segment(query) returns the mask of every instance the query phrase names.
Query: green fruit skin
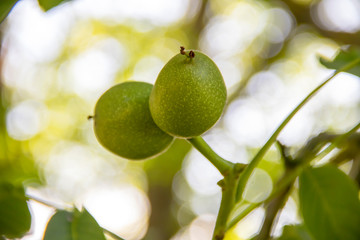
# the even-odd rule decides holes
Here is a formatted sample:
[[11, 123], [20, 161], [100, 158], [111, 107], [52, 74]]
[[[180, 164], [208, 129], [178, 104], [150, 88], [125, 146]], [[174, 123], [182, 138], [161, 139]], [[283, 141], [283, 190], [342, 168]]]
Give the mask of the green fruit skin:
[[178, 54], [173, 57], [163, 68], [158, 76], [150, 96], [150, 110], [155, 123], [164, 131], [171, 135], [182, 138], [189, 138], [201, 135], [213, 126], [219, 119], [223, 111], [226, 101], [227, 93], [224, 81], [220, 71], [216, 65], [209, 57], [202, 53], [194, 50], [195, 55], [192, 59], [186, 55]]
[[100, 98], [96, 104], [95, 108], [94, 123], [94, 128], [97, 139], [105, 148], [118, 155], [124, 158], [135, 160], [145, 159], [156, 156], [165, 150], [169, 146], [174, 138], [162, 131], [154, 122], [151, 116], [149, 108], [149, 98], [153, 85], [143, 82], [125, 82], [114, 86], [105, 92]]

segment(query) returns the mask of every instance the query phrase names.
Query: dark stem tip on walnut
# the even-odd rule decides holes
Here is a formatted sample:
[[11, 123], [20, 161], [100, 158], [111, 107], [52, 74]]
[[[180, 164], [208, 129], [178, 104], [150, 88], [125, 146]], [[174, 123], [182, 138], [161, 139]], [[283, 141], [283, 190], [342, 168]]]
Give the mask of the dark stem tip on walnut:
[[181, 46], [180, 47], [180, 53], [183, 55], [185, 55], [185, 47]]
[[191, 50], [189, 53], [189, 57], [192, 58], [196, 57], [195, 56], [195, 53]]
[[185, 52], [185, 47], [181, 46], [180, 47], [180, 54], [185, 55], [192, 59], [193, 58], [195, 57], [195, 54], [191, 49], [188, 54]]

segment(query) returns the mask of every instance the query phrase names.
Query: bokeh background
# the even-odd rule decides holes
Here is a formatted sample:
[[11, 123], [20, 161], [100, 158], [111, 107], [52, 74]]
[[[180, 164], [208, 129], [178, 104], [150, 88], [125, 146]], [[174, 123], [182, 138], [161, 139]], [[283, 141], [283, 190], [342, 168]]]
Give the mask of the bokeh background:
[[[159, 72], [166, 62], [184, 46], [189, 49], [199, 49], [211, 57], [219, 67], [224, 77], [229, 95], [227, 106], [222, 118], [204, 137], [219, 155], [231, 161], [247, 163], [296, 104], [332, 72], [319, 64], [318, 57], [332, 59], [340, 48], [348, 44], [360, 44], [360, 2], [356, 0], [285, 0], [281, 1], [241, 0], [71, 0], [46, 12], [42, 10], [36, 0], [21, 0], [16, 4], [6, 20], [1, 25], [1, 83], [1, 102], [0, 179], [24, 183], [28, 194], [45, 200], [62, 207], [85, 206], [102, 226], [127, 239], [168, 240], [210, 240], [221, 196], [220, 188], [215, 184], [222, 178], [216, 169], [184, 140], [176, 140], [168, 151], [155, 159], [143, 161], [128, 161], [109, 153], [98, 144], [93, 131], [93, 122], [86, 117], [92, 115], [96, 101], [105, 90], [117, 83], [132, 80], [154, 83]], [[298, 113], [278, 138], [294, 152], [311, 137], [323, 131], [345, 131], [360, 119], [360, 80], [353, 75], [341, 73]], [[264, 201], [284, 169], [278, 151], [274, 146], [255, 171], [245, 195], [246, 202]], [[248, 239], [258, 233], [265, 211], [260, 207], [238, 224], [227, 237], [234, 240]], [[33, 221], [31, 231], [23, 240], [41, 240], [48, 219], [55, 211], [51, 208], [30, 200]], [[280, 235], [284, 225], [298, 222], [297, 197], [294, 193], [287, 203], [273, 232], [274, 237]]]

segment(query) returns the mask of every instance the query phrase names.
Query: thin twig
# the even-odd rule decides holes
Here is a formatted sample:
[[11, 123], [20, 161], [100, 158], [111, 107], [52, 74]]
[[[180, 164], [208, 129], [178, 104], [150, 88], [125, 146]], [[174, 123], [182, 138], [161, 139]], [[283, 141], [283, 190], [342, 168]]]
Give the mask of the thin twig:
[[340, 136], [333, 141], [330, 145], [321, 152], [320, 152], [316, 158], [316, 159], [320, 159], [322, 158], [329, 153], [339, 145], [343, 140], [347, 138], [354, 133], [360, 128], [360, 121], [358, 124], [345, 134], [340, 135]]
[[234, 164], [231, 162], [224, 159], [211, 149], [211, 148], [204, 140], [201, 136], [200, 136], [192, 138], [188, 139], [187, 139], [192, 145], [210, 161], [220, 172], [223, 176], [227, 175], [229, 171], [233, 168]]
[[[289, 183], [287, 188], [277, 196], [275, 198], [268, 202], [266, 209], [266, 212], [264, 222], [259, 234], [255, 239], [256, 240], [268, 240], [270, 237], [271, 231], [276, 224], [275, 225], [276, 220], [275, 218], [279, 216], [279, 211], [282, 209], [286, 202], [288, 198], [292, 188], [295, 178], [294, 181]], [[279, 182], [281, 182], [283, 178], [286, 178], [287, 172], [292, 171], [292, 169], [291, 168], [286, 170], [284, 177], [280, 179]]]
[[[251, 204], [246, 207], [240, 214], [235, 216], [227, 225], [227, 230], [231, 228], [242, 219], [246, 216], [252, 211], [264, 203], [270, 201], [276, 197], [287, 188], [292, 185], [295, 180], [301, 173], [304, 168], [306, 168], [311, 160], [314, 160], [314, 158], [310, 157], [305, 159], [301, 162], [294, 168], [290, 171], [286, 175], [281, 182], [279, 180], [279, 184], [277, 187], [267, 199], [261, 202]], [[359, 123], [349, 131], [343, 134], [337, 136], [332, 142], [329, 147], [332, 145], [334, 145], [333, 147], [340, 145], [344, 141], [351, 135], [357, 131], [360, 127], [360, 123]], [[321, 154], [321, 158], [325, 156], [325, 154]], [[326, 153], [330, 153], [327, 150]], [[317, 155], [316, 159], [319, 159]]]
[[350, 69], [360, 62], [360, 57], [350, 63], [344, 67], [336, 71], [327, 79], [307, 95], [300, 103], [285, 119], [275, 131], [262, 148], [258, 152], [253, 159], [245, 169], [240, 178], [238, 188], [237, 200], [241, 199], [243, 193], [248, 180], [251, 174], [260, 161], [268, 150], [276, 140], [280, 133], [295, 115], [319, 90], [334, 78], [338, 74], [343, 71]]

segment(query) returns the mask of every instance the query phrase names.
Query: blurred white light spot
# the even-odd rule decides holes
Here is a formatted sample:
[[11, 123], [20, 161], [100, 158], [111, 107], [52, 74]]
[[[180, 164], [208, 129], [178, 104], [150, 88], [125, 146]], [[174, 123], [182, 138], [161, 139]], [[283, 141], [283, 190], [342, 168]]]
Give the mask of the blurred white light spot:
[[43, 103], [36, 101], [30, 100], [22, 102], [17, 105], [8, 112], [6, 120], [7, 128], [9, 135], [13, 138], [19, 140], [26, 140], [31, 138], [44, 128], [46, 125], [46, 108]]
[[[280, 134], [278, 138], [280, 142], [286, 145], [291, 146], [304, 144], [305, 141], [309, 138], [311, 134], [314, 134], [313, 130], [315, 123], [315, 119], [312, 117], [311, 112], [311, 105], [309, 105], [300, 110], [297, 114], [288, 124]], [[314, 100], [312, 102], [316, 103]]]
[[288, 12], [283, 9], [279, 8], [274, 8], [267, 10], [266, 13], [268, 16], [270, 22], [272, 23], [268, 25], [267, 34], [268, 32], [267, 36], [270, 42], [274, 43], [278, 43], [282, 42], [286, 39], [290, 32], [292, 28], [294, 22], [292, 18], [289, 14]]
[[281, 211], [276, 226], [274, 230], [273, 236], [280, 236], [282, 232], [282, 228], [286, 225], [294, 225], [298, 223], [301, 221], [298, 215], [298, 208], [297, 204], [292, 197], [290, 197]]
[[259, 168], [255, 168], [255, 169], [250, 177], [243, 194], [243, 198], [248, 201], [251, 202], [255, 203], [260, 202], [264, 200], [271, 194], [273, 187], [272, 180], [270, 176], [266, 171]]
[[[204, 214], [208, 214], [210, 213], [216, 215], [218, 212], [221, 200], [221, 196], [220, 191], [219, 192], [213, 195], [200, 195], [196, 194], [190, 197], [190, 204], [192, 212], [198, 215]], [[189, 199], [186, 200], [189, 201]]]
[[261, 145], [266, 137], [267, 131], [265, 124], [266, 117], [260, 106], [255, 102], [251, 100], [239, 100], [233, 102], [230, 106], [228, 111], [224, 118], [226, 125], [225, 125], [229, 132], [233, 137], [236, 142], [241, 145], [247, 145], [257, 147]]
[[146, 232], [148, 220], [150, 213], [150, 204], [146, 194], [137, 188], [130, 185], [95, 188], [86, 197], [84, 205], [95, 218], [101, 226], [113, 232], [126, 239], [141, 239]]
[[64, 80], [71, 81], [67, 86], [81, 97], [93, 99], [98, 97], [97, 94], [102, 92], [109, 87], [114, 80], [116, 71], [120, 69], [124, 63], [124, 51], [121, 45], [116, 40], [110, 39], [105, 39], [97, 44], [92, 48], [84, 52], [63, 65], [60, 71], [60, 75]]
[[89, 191], [93, 185], [99, 183], [99, 176], [105, 172], [109, 175], [115, 175], [114, 171], [117, 170], [107, 164], [106, 160], [95, 154], [91, 147], [78, 144], [74, 142], [61, 142], [53, 149], [46, 164], [44, 171], [45, 176], [48, 186], [53, 189], [56, 194], [58, 194], [60, 199], [67, 202], [74, 202], [81, 196]]
[[65, 8], [61, 6], [55, 11], [48, 13], [43, 12], [39, 7], [37, 1], [31, 0], [24, 0], [18, 2], [9, 16], [10, 27], [10, 31], [8, 31], [6, 37], [10, 37], [8, 43], [21, 49], [22, 54], [27, 56], [36, 62], [41, 62], [50, 61], [57, 57], [62, 49], [62, 45], [72, 24], [74, 19], [72, 14], [69, 12], [70, 8]]
[[191, 196], [192, 192], [192, 191], [189, 186], [188, 186], [184, 176], [183, 172], [179, 172], [173, 177], [172, 189], [176, 198], [175, 199], [175, 200], [179, 200], [179, 202], [184, 202], [188, 201], [188, 197]]
[[235, 227], [235, 233], [242, 239], [249, 239], [259, 232], [260, 229], [262, 225], [263, 219], [265, 214], [265, 210], [263, 208], [259, 208], [254, 210], [239, 222]]
[[247, 162], [241, 158], [245, 155], [243, 154], [239, 154], [243, 149], [238, 146], [234, 142], [226, 133], [226, 132], [219, 128], [215, 127], [205, 134], [204, 137], [205, 141], [211, 146], [216, 153], [225, 159], [235, 162]]
[[278, 75], [271, 71], [264, 71], [254, 75], [251, 79], [247, 87], [247, 90], [249, 94], [258, 99], [260, 103], [265, 104], [278, 104], [278, 96], [282, 94], [284, 90], [284, 85], [282, 81]]
[[325, 87], [323, 91], [323, 95], [324, 99], [328, 99], [335, 105], [343, 105], [348, 106], [353, 104], [357, 104], [360, 100], [360, 81], [359, 77], [353, 75], [348, 73], [340, 73], [336, 81], [331, 82]]
[[217, 57], [213, 59], [219, 68], [223, 76], [224, 80], [226, 84], [227, 89], [231, 89], [231, 87], [232, 87], [241, 80], [242, 74], [239, 66], [236, 65], [233, 60], [228, 60], [218, 57]]
[[205, 214], [207, 215], [202, 215], [197, 217], [191, 224], [189, 228], [189, 230], [190, 240], [210, 240], [212, 236], [213, 230], [215, 226], [215, 223], [216, 219], [214, 215]]
[[208, 214], [204, 214], [199, 216], [192, 221], [187, 227], [182, 229], [173, 237], [169, 240], [208, 240], [212, 239], [212, 235], [215, 225], [216, 217], [213, 215]]
[[360, 30], [360, 2], [357, 0], [344, 0], [340, 1], [336, 0], [322, 0], [318, 5], [316, 9], [316, 14], [319, 16], [314, 16], [321, 26], [333, 31], [337, 31], [348, 32], [354, 33]]
[[29, 207], [31, 211], [31, 215], [32, 221], [30, 233], [29, 235], [26, 235], [20, 239], [24, 240], [37, 240], [41, 239], [44, 235], [45, 229], [48, 222], [48, 221], [54, 212], [55, 211], [54, 209], [44, 205], [32, 200], [30, 200], [29, 202], [28, 200]]
[[[92, 18], [96, 18], [108, 21], [119, 22], [125, 22], [130, 19], [152, 24], [157, 25], [166, 25], [176, 21], [183, 17], [186, 12], [188, 4], [188, 0], [177, 0], [173, 1], [163, 0], [155, 0], [151, 1], [143, 0], [134, 0], [130, 1], [124, 0], [104, 0], [100, 1], [94, 0], [79, 0], [74, 3], [75, 8], [80, 17]], [[133, 21], [128, 21], [129, 23], [133, 23]]]
[[266, 35], [269, 42], [274, 43], [281, 43], [285, 38], [281, 30], [277, 25], [271, 24], [267, 27], [266, 31]]
[[220, 187], [216, 184], [222, 177], [216, 168], [204, 157], [196, 150], [192, 150], [188, 155], [184, 163], [185, 165], [185, 176], [188, 183], [194, 191], [200, 194], [207, 195], [212, 195], [220, 191]]
[[201, 47], [206, 52], [213, 56], [219, 54], [223, 56], [232, 56], [246, 49], [249, 45], [262, 31], [266, 24], [266, 16], [262, 15], [262, 9], [261, 5], [251, 3], [247, 1], [241, 1], [233, 8], [229, 16], [222, 15], [224, 16], [213, 17], [205, 30], [205, 34], [201, 36], [200, 43]]
[[142, 81], [150, 83], [154, 83], [160, 71], [163, 67], [165, 63], [160, 59], [154, 56], [145, 56], [138, 61], [134, 69], [134, 72], [132, 78], [131, 76], [131, 80]]

